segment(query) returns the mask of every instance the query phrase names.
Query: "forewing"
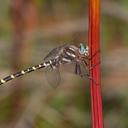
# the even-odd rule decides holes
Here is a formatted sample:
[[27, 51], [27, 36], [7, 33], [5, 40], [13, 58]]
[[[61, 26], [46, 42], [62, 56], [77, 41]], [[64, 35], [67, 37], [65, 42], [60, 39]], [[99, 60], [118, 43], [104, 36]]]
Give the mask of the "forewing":
[[78, 61], [80, 62], [77, 62], [79, 66], [79, 69], [77, 70], [81, 70], [79, 72], [81, 73], [79, 74], [80, 76], [85, 78], [89, 77], [89, 73], [88, 69], [86, 65], [83, 61]]
[[46, 61], [50, 59], [54, 59], [58, 54], [59, 56], [59, 54], [63, 47], [64, 48], [68, 46], [68, 44], [64, 44], [60, 46], [56, 48], [55, 48], [47, 54], [45, 58], [43, 59]]
[[81, 75], [82, 73], [81, 77], [88, 78], [89, 79], [97, 85], [98, 85], [98, 84], [95, 79], [92, 78], [92, 76], [90, 76], [88, 67], [86, 67], [86, 64], [82, 61], [81, 60], [80, 65]]
[[86, 65], [83, 61], [74, 61], [70, 64], [65, 65], [65, 68], [66, 66], [68, 70], [67, 71], [74, 74], [78, 75], [85, 78], [89, 77], [89, 73], [88, 69]]

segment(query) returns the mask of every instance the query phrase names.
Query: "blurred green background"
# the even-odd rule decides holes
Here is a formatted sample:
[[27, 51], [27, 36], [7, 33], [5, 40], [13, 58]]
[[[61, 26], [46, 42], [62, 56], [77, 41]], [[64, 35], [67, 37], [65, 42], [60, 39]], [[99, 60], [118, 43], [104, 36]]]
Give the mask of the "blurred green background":
[[[0, 79], [7, 75], [36, 64], [43, 62], [43, 59], [51, 49], [61, 44], [68, 43], [78, 44], [81, 42], [88, 42], [88, 0], [4, 0], [0, 2]], [[48, 84], [44, 74], [44, 70], [34, 72], [16, 80], [14, 80], [0, 87], [0, 128], [74, 128], [91, 128], [90, 98], [89, 81], [88, 79], [84, 80], [77, 76], [67, 71], [63, 67], [60, 69], [62, 78], [60, 86], [56, 89], [53, 88]], [[102, 0], [101, 3], [101, 76], [103, 103], [104, 123], [106, 128], [128, 128], [128, 92], [127, 94], [128, 86], [128, 61], [127, 57], [128, 53], [128, 0]]]

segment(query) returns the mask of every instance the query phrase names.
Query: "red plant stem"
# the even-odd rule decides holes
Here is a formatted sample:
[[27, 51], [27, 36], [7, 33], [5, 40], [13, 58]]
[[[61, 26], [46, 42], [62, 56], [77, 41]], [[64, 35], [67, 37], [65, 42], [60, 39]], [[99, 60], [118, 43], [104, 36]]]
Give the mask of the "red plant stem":
[[[94, 67], [92, 66], [100, 62], [100, 52], [96, 52], [100, 50], [100, 0], [89, 0], [89, 47], [90, 57], [92, 57], [92, 59], [90, 61], [90, 67]], [[92, 128], [103, 128], [103, 123], [102, 106], [101, 88], [100, 77], [100, 64], [97, 64], [90, 72], [90, 74], [93, 80], [90, 81], [90, 88], [91, 102], [92, 120]], [[95, 80], [96, 82], [93, 81]]]

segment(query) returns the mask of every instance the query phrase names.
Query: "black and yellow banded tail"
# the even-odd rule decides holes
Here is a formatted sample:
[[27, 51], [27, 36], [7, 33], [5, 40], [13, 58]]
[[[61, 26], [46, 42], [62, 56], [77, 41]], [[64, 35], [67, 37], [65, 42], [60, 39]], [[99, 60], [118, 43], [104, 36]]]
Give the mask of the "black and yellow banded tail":
[[11, 80], [24, 75], [27, 73], [29, 73], [35, 71], [35, 70], [43, 68], [47, 66], [47, 63], [41, 63], [43, 64], [36, 65], [27, 69], [21, 71], [14, 74], [8, 76], [0, 80], [0, 85], [1, 85]]

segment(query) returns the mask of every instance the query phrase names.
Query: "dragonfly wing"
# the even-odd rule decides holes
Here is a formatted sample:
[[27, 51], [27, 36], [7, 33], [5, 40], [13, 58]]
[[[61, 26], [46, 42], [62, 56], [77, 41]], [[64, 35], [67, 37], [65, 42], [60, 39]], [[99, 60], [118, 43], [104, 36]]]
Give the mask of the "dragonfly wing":
[[75, 73], [76, 75], [80, 75], [81, 73], [81, 71], [79, 63], [76, 62], [75, 65]]
[[85, 77], [85, 78], [89, 77], [89, 72], [86, 65], [83, 61], [79, 61], [78, 63], [79, 67], [78, 68], [79, 74], [81, 77]]
[[45, 75], [48, 82], [51, 86], [55, 88], [59, 85], [61, 80], [59, 68], [53, 69], [53, 68], [49, 66], [49, 68], [48, 66], [45, 70]]
[[68, 45], [69, 44], [64, 44], [60, 46], [56, 48], [55, 47], [52, 51], [51, 50], [48, 54], [44, 59], [46, 61], [50, 59], [54, 59], [58, 54], [59, 56], [59, 54], [63, 48], [67, 47]]
[[[68, 67], [69, 70], [68, 71], [72, 73], [76, 73], [75, 74], [85, 78], [89, 77], [89, 73], [88, 69], [86, 65], [83, 61], [77, 60], [78, 61], [73, 61], [72, 63], [68, 65], [69, 69]], [[69, 68], [69, 66], [70, 66], [70, 67]]]
[[90, 79], [92, 81], [96, 84], [99, 84], [90, 76], [89, 71], [89, 70], [86, 65], [83, 61], [80, 61], [79, 64], [80, 68], [77, 69], [81, 71], [78, 71], [82, 74], [79, 74], [81, 77]]

